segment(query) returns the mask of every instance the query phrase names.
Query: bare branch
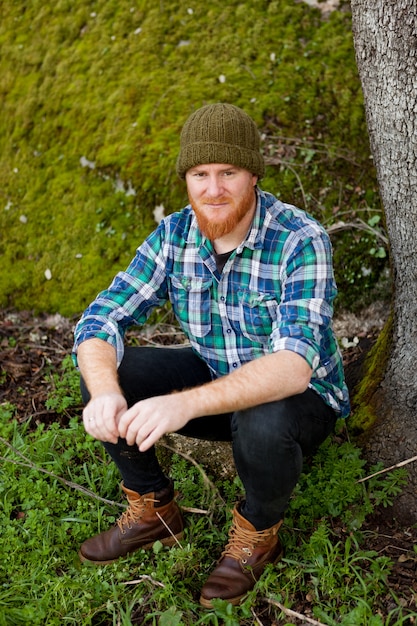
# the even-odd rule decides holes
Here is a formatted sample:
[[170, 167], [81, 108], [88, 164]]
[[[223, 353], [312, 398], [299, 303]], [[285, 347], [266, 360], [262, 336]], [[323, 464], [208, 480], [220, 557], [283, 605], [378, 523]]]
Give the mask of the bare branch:
[[388, 245], [388, 239], [380, 230], [373, 227], [362, 220], [362, 219], [358, 218], [354, 221], [350, 222], [339, 221], [325, 228], [329, 234], [333, 234], [341, 231], [355, 229], [361, 230], [369, 233], [373, 235], [378, 239], [380, 239], [383, 244]]
[[255, 612], [253, 608], [251, 608], [251, 612], [258, 626], [264, 626], [263, 624], [258, 617]]
[[132, 585], [139, 584], [145, 581], [150, 581], [153, 585], [165, 588], [164, 584], [158, 581], [157, 581], [150, 576], [148, 575], [142, 575], [140, 578], [132, 581], [127, 581], [120, 584], [128, 585]]
[[192, 457], [165, 443], [160, 441], [159, 444], [174, 453], [180, 455], [196, 467], [200, 472], [206, 485], [216, 493], [218, 498], [220, 499], [223, 504], [225, 504], [224, 498], [222, 498], [213, 482], [209, 479], [207, 475], [203, 469]]
[[417, 455], [406, 460], [400, 462], [387, 468], [385, 468], [381, 470], [368, 476], [358, 480], [357, 483], [361, 483], [366, 481], [374, 477], [393, 470], [404, 466], [415, 461], [417, 461]]
[[182, 547], [181, 544], [168, 525], [159, 513], [157, 510], [156, 513], [157, 516], [168, 531], [175, 541], [179, 547]]
[[23, 459], [23, 461], [19, 461], [5, 457], [0, 457], [0, 460], [14, 464], [19, 466], [28, 467], [37, 471], [45, 474], [67, 486], [83, 493], [83, 494], [98, 500], [107, 504], [123, 508], [126, 508], [126, 505], [115, 501], [103, 498], [86, 488], [78, 484], [63, 478], [38, 466], [25, 456], [2, 437], [0, 437], [0, 442], [7, 446], [15, 454]]
[[289, 617], [298, 619], [313, 625], [316, 626], [326, 626], [321, 622], [317, 621], [304, 615], [287, 608], [279, 602], [269, 598], [263, 598], [267, 603], [277, 607], [286, 615]]

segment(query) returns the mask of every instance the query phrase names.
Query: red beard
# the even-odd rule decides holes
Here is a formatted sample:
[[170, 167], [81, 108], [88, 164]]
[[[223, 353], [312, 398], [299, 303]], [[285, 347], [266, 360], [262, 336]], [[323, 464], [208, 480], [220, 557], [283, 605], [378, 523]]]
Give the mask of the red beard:
[[[212, 241], [216, 240], [232, 232], [253, 206], [254, 202], [254, 187], [250, 187], [243, 195], [236, 199], [226, 196], [214, 199], [206, 197], [197, 200], [189, 195], [190, 203], [195, 213], [200, 231], [209, 239]], [[217, 210], [208, 208], [204, 205], [212, 203], [228, 202], [227, 215], [220, 216], [216, 215]], [[224, 209], [219, 209], [219, 211], [224, 213]]]

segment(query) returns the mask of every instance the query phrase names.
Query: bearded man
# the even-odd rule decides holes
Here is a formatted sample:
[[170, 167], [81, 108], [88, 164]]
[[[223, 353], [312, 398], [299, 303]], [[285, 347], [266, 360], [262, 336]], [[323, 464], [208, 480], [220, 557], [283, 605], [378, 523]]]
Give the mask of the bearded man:
[[[128, 269], [117, 274], [109, 288], [100, 293], [84, 313], [75, 330], [74, 355], [81, 373], [84, 404], [83, 418], [86, 432], [101, 441], [120, 472], [129, 506], [115, 526], [85, 541], [80, 548], [80, 558], [102, 566], [136, 550], [150, 548], [156, 540], [171, 546], [183, 536], [184, 520], [174, 496], [174, 485], [159, 466], [154, 446], [164, 434], [173, 432], [202, 439], [232, 441], [234, 461], [245, 490], [244, 498], [234, 508], [229, 542], [201, 592], [200, 603], [210, 609], [215, 597], [237, 604], [256, 583], [268, 563], [275, 563], [283, 553], [278, 534], [290, 496], [301, 474], [303, 455], [312, 454], [333, 430], [337, 418], [349, 414], [349, 402], [340, 353], [332, 329], [333, 301], [336, 295], [331, 246], [324, 228], [306, 213], [261, 190], [258, 184], [265, 170], [256, 123], [242, 110], [231, 104], [218, 103], [197, 109], [185, 123], [181, 135], [177, 172], [186, 184], [190, 205], [162, 220], [157, 229], [140, 245]], [[124, 347], [125, 329], [145, 323], [152, 310], [170, 300], [174, 313], [190, 344], [176, 348]]]

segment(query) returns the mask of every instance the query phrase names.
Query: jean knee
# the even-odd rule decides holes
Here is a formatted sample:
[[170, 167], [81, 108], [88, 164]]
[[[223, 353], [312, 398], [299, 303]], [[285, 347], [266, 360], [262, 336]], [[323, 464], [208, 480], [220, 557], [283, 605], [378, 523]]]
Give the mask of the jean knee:
[[237, 436], [246, 440], [266, 445], [270, 443], [275, 446], [279, 446], [282, 442], [295, 441], [298, 437], [298, 433], [297, 422], [292, 417], [285, 407], [285, 401], [280, 401], [261, 405], [234, 413], [232, 419], [232, 431], [234, 438]]

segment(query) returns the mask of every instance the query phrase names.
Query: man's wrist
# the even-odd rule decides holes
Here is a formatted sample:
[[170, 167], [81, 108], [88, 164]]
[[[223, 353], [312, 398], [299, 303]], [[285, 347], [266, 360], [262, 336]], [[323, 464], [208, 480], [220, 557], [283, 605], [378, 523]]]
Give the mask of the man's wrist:
[[90, 398], [93, 399], [104, 396], [120, 395], [123, 396], [123, 392], [120, 388], [116, 386], [114, 387], [106, 385], [99, 385], [101, 386], [95, 387], [91, 390], [89, 388]]

